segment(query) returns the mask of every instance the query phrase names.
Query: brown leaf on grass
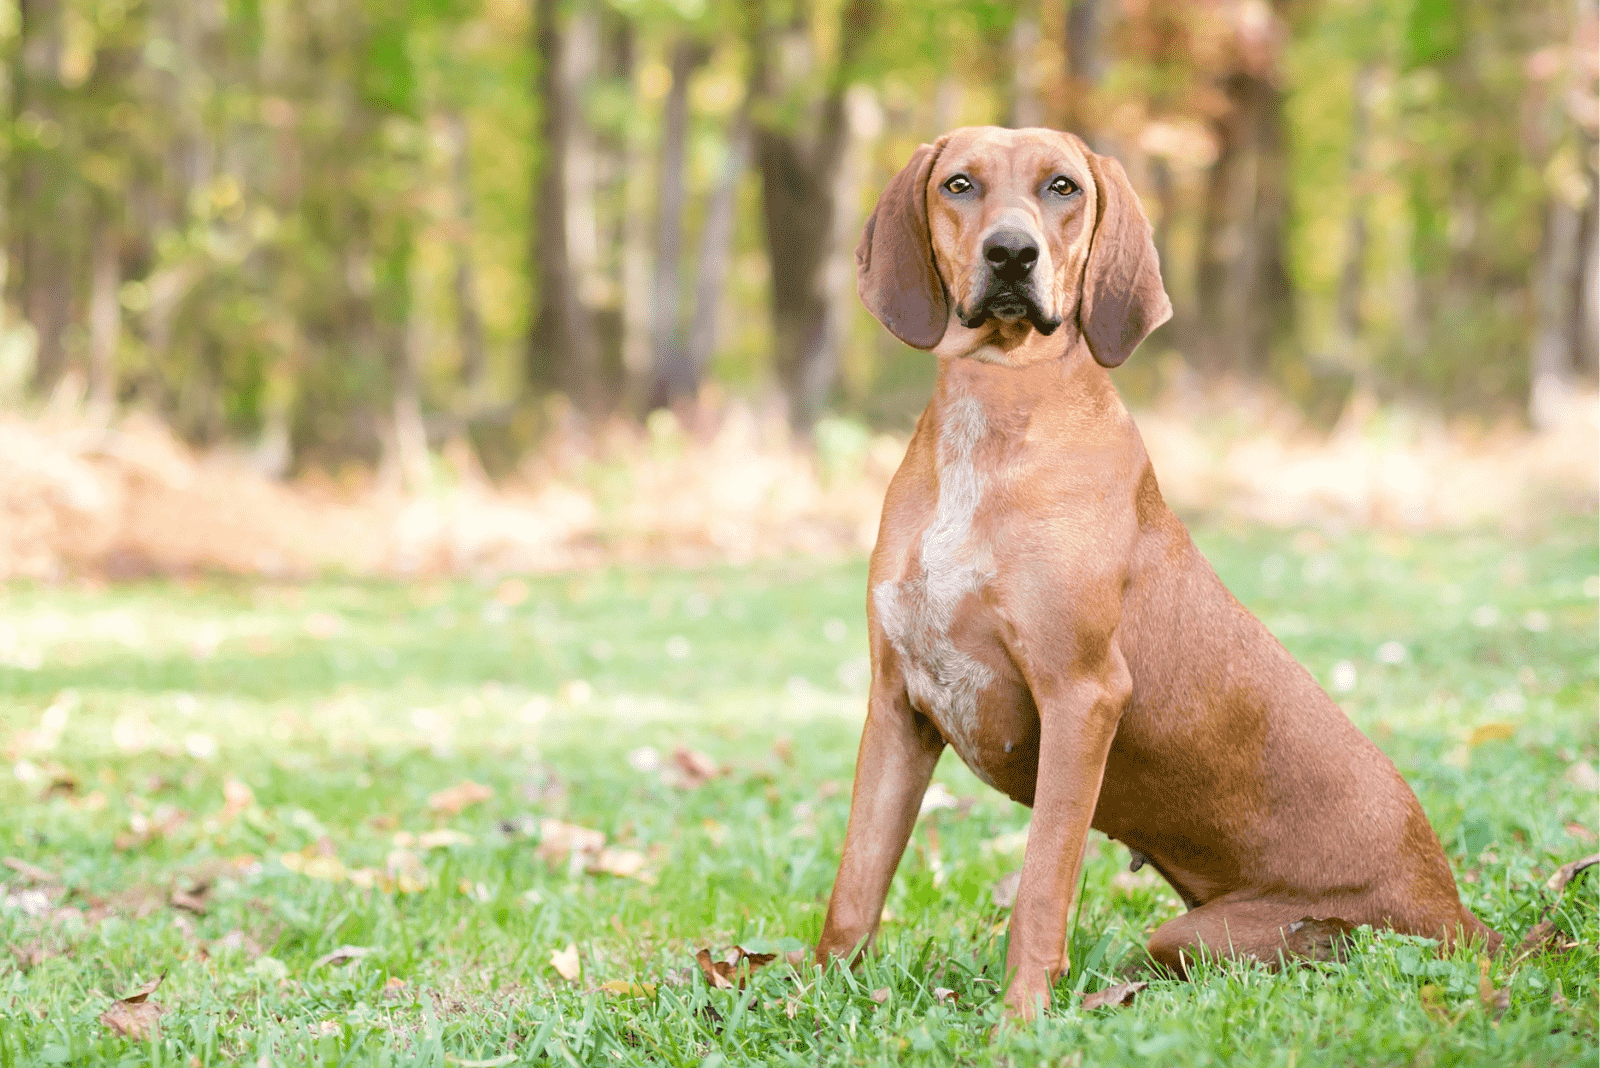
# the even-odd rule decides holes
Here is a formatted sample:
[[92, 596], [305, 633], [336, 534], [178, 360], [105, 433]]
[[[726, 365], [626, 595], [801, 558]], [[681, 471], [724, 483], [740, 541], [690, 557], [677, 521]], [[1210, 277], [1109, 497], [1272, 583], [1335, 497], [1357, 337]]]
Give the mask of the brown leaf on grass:
[[673, 764], [678, 773], [676, 785], [682, 788], [696, 789], [726, 773], [725, 769], [721, 768], [710, 756], [700, 751], [679, 745], [672, 754]]
[[390, 852], [386, 860], [386, 875], [401, 893], [416, 893], [427, 889], [431, 884], [431, 875], [415, 853], [407, 849], [395, 849]]
[[644, 870], [648, 860], [643, 853], [636, 850], [609, 847], [601, 850], [594, 860], [585, 866], [585, 872], [592, 874], [606, 874], [623, 878], [635, 878], [648, 884], [656, 881]]
[[8, 944], [8, 948], [14, 957], [20, 970], [25, 973], [47, 960], [60, 955], [60, 951], [40, 941], [34, 941], [24, 945]]
[[1567, 887], [1578, 874], [1600, 863], [1600, 853], [1568, 863], [1557, 870], [1546, 883], [1544, 888], [1555, 896], [1543, 909], [1538, 920], [1518, 946], [1510, 965], [1514, 968], [1535, 953], [1548, 948], [1565, 949], [1560, 940], [1561, 931], [1550, 917]]
[[1089, 1010], [1110, 1007], [1126, 1007], [1132, 1004], [1135, 997], [1148, 986], [1148, 982], [1137, 982], [1117, 984], [1095, 992], [1082, 995], [1082, 1009]]
[[208, 948], [208, 955], [217, 956], [234, 952], [241, 952], [252, 959], [262, 956], [263, 950], [259, 943], [240, 929], [235, 928], [211, 942]]
[[959, 994], [955, 991], [949, 988], [935, 987], [931, 992], [935, 999], [937, 1004], [941, 1005], [955, 1003], [959, 998]]
[[405, 996], [405, 992], [408, 985], [406, 980], [397, 976], [391, 976], [385, 981], [380, 997], [385, 1000], [397, 1000]]
[[1313, 961], [1344, 960], [1348, 951], [1349, 936], [1359, 925], [1337, 917], [1320, 918], [1307, 916], [1290, 923], [1284, 932], [1285, 951], [1287, 955]]
[[1509, 1007], [1510, 1001], [1509, 987], [1497, 989], [1490, 977], [1491, 962], [1487, 956], [1480, 956], [1479, 961], [1479, 977], [1478, 992], [1481, 1005], [1492, 1020], [1497, 1021], [1502, 1017]]
[[877, 1004], [882, 1005], [888, 1002], [891, 995], [891, 991], [889, 987], [885, 986], [874, 990], [869, 995], [871, 1000]]
[[1546, 883], [1546, 889], [1552, 893], [1558, 895], [1562, 894], [1573, 879], [1583, 871], [1600, 863], [1600, 854], [1594, 854], [1569, 863], [1558, 869]]
[[1451, 1014], [1444, 1001], [1443, 988], [1436, 984], [1426, 984], [1419, 990], [1419, 998], [1423, 1009], [1426, 1014], [1437, 1021], [1443, 1023], [1448, 1023], [1452, 1022]]
[[79, 784], [77, 779], [71, 772], [58, 768], [52, 772], [49, 782], [40, 795], [40, 800], [48, 800], [56, 796], [71, 797], [78, 793]]
[[540, 842], [535, 855], [547, 864], [558, 866], [566, 863], [575, 856], [581, 858], [600, 853], [605, 843], [605, 836], [602, 832], [552, 819], [540, 820]]
[[172, 907], [191, 912], [197, 915], [205, 915], [211, 885], [209, 882], [199, 882], [187, 888], [173, 887], [169, 897], [169, 903]]
[[997, 908], [1008, 909], [1014, 906], [1021, 879], [1021, 871], [1016, 871], [1008, 874], [999, 879], [991, 889], [991, 901]]
[[709, 985], [719, 989], [743, 988], [753, 972], [776, 960], [776, 954], [751, 953], [738, 946], [733, 946], [723, 960], [714, 960], [707, 948], [697, 952], [696, 959], [701, 971]]
[[161, 984], [165, 976], [165, 971], [126, 997], [115, 1001], [98, 1019], [117, 1036], [143, 1041], [151, 1037], [157, 1029], [159, 1019], [165, 1010], [157, 1003], [148, 1001], [149, 995]]
[[495, 795], [492, 789], [469, 780], [465, 780], [455, 785], [430, 795], [426, 806], [432, 811], [451, 816], [456, 815], [468, 807], [491, 799]]
[[581, 973], [581, 965], [577, 948], [574, 943], [569, 943], [565, 948], [552, 951], [550, 958], [550, 962], [562, 978], [570, 982], [577, 981]]
[[614, 995], [626, 997], [648, 998], [654, 996], [657, 988], [655, 983], [637, 983], [629, 980], [617, 979], [600, 984], [597, 989]]
[[223, 790], [225, 804], [221, 818], [232, 821], [256, 803], [254, 793], [248, 785], [238, 779], [230, 777], [224, 781]]
[[339, 965], [363, 958], [374, 952], [373, 948], [350, 945], [343, 945], [314, 961], [313, 968], [319, 968], [331, 965]]
[[1516, 734], [1516, 725], [1503, 722], [1492, 722], [1477, 726], [1471, 733], [1468, 740], [1468, 746], [1474, 748], [1491, 741], [1512, 739]]
[[5, 857], [1, 863], [19, 874], [31, 884], [57, 884], [61, 882], [60, 877], [41, 867], [15, 857]]

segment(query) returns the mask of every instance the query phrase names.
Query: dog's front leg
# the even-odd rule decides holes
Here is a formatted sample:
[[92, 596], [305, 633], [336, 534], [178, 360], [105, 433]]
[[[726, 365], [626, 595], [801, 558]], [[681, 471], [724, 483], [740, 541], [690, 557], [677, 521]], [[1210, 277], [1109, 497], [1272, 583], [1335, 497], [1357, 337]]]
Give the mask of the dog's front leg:
[[899, 672], [879, 667], [874, 676], [868, 714], [860, 745], [845, 844], [815, 960], [824, 964], [830, 957], [850, 957], [872, 939], [877, 930], [888, 889], [919, 812], [920, 804], [945, 743], [937, 728], [911, 708]]
[[1132, 687], [1125, 662], [1113, 642], [1100, 671], [1081, 677], [1031, 680], [1041, 720], [1040, 752], [1032, 817], [1022, 873], [1010, 925], [1007, 971], [1010, 981], [1006, 996], [1006, 1014], [1011, 1019], [1030, 1020], [1051, 1002], [1051, 984], [1066, 970], [1069, 911], [1112, 740]]

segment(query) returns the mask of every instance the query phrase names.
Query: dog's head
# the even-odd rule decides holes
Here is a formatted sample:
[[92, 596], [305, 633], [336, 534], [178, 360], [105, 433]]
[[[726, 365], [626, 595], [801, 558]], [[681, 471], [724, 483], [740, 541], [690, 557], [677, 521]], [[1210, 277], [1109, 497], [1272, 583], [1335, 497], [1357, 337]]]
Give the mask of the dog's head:
[[920, 149], [889, 184], [866, 223], [856, 253], [859, 293], [868, 310], [904, 343], [920, 349], [974, 351], [1001, 334], [1014, 337], [1029, 330], [1049, 337], [1065, 324], [1081, 332], [1097, 362], [1109, 368], [1121, 364], [1140, 342], [1171, 315], [1149, 224], [1119, 162], [1092, 152], [1077, 137], [1047, 129], [961, 128]]

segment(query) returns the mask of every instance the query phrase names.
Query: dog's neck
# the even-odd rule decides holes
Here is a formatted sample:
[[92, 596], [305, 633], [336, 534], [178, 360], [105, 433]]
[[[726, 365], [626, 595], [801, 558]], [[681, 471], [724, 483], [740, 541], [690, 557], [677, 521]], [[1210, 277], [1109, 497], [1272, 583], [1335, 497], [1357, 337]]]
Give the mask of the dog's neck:
[[1073, 426], [1106, 411], [1124, 411], [1107, 371], [1098, 364], [1076, 328], [1067, 338], [1031, 336], [1008, 351], [986, 346], [963, 355], [941, 355], [938, 376], [929, 408], [936, 434], [942, 438], [947, 428], [961, 422], [961, 413], [975, 401], [984, 414], [985, 435], [997, 433], [1018, 443], [1043, 427]]

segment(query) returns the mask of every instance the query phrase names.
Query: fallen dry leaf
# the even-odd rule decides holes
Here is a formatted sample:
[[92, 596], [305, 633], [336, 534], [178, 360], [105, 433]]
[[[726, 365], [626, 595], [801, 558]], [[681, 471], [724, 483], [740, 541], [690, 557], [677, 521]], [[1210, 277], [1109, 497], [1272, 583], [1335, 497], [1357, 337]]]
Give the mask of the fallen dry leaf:
[[9, 944], [8, 948], [16, 960], [19, 968], [25, 973], [47, 960], [61, 954], [58, 950], [48, 946], [44, 942], [35, 941], [24, 945]]
[[944, 1004], [953, 1003], [958, 1000], [959, 994], [952, 989], [940, 987], [935, 987], [932, 992], [937, 1004]]
[[169, 904], [176, 908], [204, 916], [206, 909], [206, 901], [211, 887], [209, 882], [200, 882], [188, 888], [173, 887], [169, 897]]
[[397, 976], [391, 976], [386, 980], [382, 990], [381, 997], [386, 1000], [393, 1000], [402, 997], [408, 984], [406, 980]]
[[890, 988], [886, 986], [873, 990], [869, 995], [871, 1000], [880, 1005], [884, 1004], [889, 1000], [891, 993]]
[[150, 1038], [157, 1029], [159, 1018], [165, 1011], [159, 1004], [147, 1000], [164, 979], [165, 971], [126, 997], [115, 1001], [98, 1019], [117, 1036], [143, 1041]]
[[1468, 740], [1468, 746], [1474, 748], [1487, 742], [1498, 740], [1507, 740], [1513, 738], [1516, 732], [1516, 726], [1510, 723], [1500, 722], [1492, 722], [1480, 725], [1472, 730]]
[[569, 943], [565, 949], [552, 951], [550, 959], [551, 964], [563, 978], [570, 982], [577, 981], [581, 973], [581, 966], [578, 951], [574, 943]]
[[995, 883], [991, 890], [991, 901], [997, 908], [1008, 909], [1014, 906], [1021, 879], [1021, 870], [1005, 875]]
[[1510, 995], [1509, 987], [1497, 989], [1490, 977], [1491, 962], [1487, 956], [1480, 956], [1479, 961], [1479, 977], [1478, 992], [1481, 1005], [1492, 1020], [1497, 1021], [1502, 1017], [1509, 1007]]
[[31, 883], [38, 884], [54, 884], [60, 882], [60, 878], [47, 870], [31, 863], [14, 857], [5, 857], [0, 863], [16, 872]]
[[598, 855], [605, 845], [605, 836], [602, 832], [552, 819], [542, 819], [539, 824], [540, 842], [535, 854], [546, 863], [555, 867], [568, 862], [575, 857], [581, 859], [591, 854]]
[[1570, 766], [1565, 777], [1567, 781], [1585, 792], [1592, 793], [1600, 789], [1600, 773], [1596, 769], [1594, 765], [1587, 761], [1579, 761]]
[[1535, 953], [1547, 948], [1566, 948], [1559, 943], [1560, 930], [1550, 917], [1567, 887], [1578, 874], [1600, 863], [1600, 853], [1568, 863], [1557, 870], [1545, 884], [1545, 889], [1555, 896], [1541, 911], [1540, 917], [1518, 946], [1510, 965], [1514, 968]]
[[644, 871], [647, 861], [645, 854], [636, 850], [609, 847], [601, 850], [594, 860], [585, 867], [585, 871], [591, 874], [606, 874], [618, 877], [635, 878], [650, 884], [655, 880]]
[[673, 764], [678, 773], [677, 785], [683, 788], [693, 789], [702, 786], [723, 774], [724, 770], [706, 753], [679, 745], [674, 751], [672, 757]]
[[1436, 984], [1426, 984], [1419, 990], [1419, 998], [1424, 1012], [1437, 1021], [1444, 1023], [1451, 1023], [1451, 1015], [1444, 1001], [1442, 987]]
[[1546, 883], [1547, 890], [1558, 895], [1562, 894], [1573, 879], [1583, 871], [1600, 863], [1600, 854], [1594, 854], [1569, 863], [1558, 869]]
[[471, 806], [489, 800], [495, 795], [492, 789], [469, 780], [465, 780], [455, 785], [430, 795], [426, 803], [429, 810], [453, 816]]
[[1136, 995], [1148, 986], [1148, 982], [1137, 982], [1117, 984], [1099, 991], [1084, 994], [1082, 998], [1082, 1009], [1089, 1010], [1110, 1007], [1125, 1007], [1131, 1005]]
[[416, 893], [428, 889], [431, 884], [431, 875], [416, 854], [406, 849], [394, 849], [388, 855], [386, 861], [386, 872], [401, 893]]
[[777, 954], [751, 953], [738, 946], [733, 946], [723, 960], [714, 960], [707, 948], [697, 952], [696, 960], [705, 979], [713, 987], [722, 989], [735, 988], [742, 989], [752, 973], [775, 960]]
[[343, 945], [314, 961], [313, 968], [343, 964], [353, 960], [357, 960], [372, 954], [374, 950], [369, 947]]
[[656, 983], [638, 983], [627, 980], [617, 979], [600, 984], [598, 989], [618, 996], [635, 997], [653, 997], [656, 990]]
[[446, 848], [458, 845], [471, 845], [474, 841], [473, 837], [464, 833], [447, 828], [423, 832], [416, 836], [416, 844], [419, 848], [426, 849]]
[[240, 780], [230, 777], [223, 783], [224, 806], [222, 817], [227, 820], [234, 819], [255, 804], [255, 797], [251, 788]]

